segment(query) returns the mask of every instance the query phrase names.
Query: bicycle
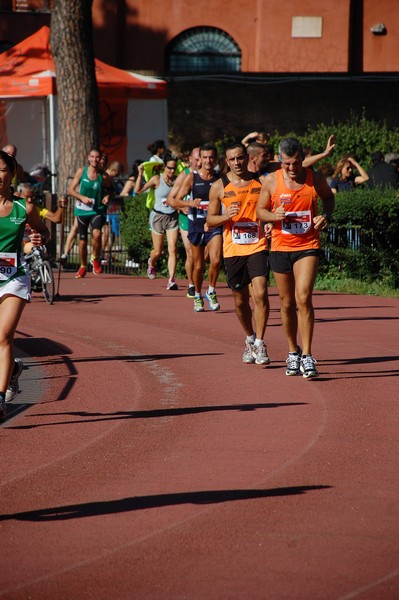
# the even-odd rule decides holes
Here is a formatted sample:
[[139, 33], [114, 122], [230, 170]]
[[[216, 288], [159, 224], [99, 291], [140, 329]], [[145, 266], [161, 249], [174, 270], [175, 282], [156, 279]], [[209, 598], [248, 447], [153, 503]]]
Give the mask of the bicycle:
[[42, 292], [47, 303], [52, 304], [54, 300], [55, 290], [55, 284], [53, 271], [45, 246], [40, 246], [38, 247], [34, 247], [30, 253], [25, 258], [31, 279], [31, 285], [32, 291], [39, 293]]

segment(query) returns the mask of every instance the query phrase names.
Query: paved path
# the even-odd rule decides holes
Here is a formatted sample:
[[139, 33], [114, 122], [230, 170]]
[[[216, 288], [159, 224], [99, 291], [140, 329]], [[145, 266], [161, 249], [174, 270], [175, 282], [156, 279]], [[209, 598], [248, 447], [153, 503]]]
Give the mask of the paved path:
[[271, 366], [242, 365], [243, 337], [234, 313], [232, 299], [225, 285], [220, 287], [221, 312], [194, 314], [184, 291], [165, 292], [165, 280], [91, 275], [81, 281], [66, 273], [61, 284], [62, 299], [50, 307], [37, 295], [21, 319], [16, 342], [18, 356], [26, 356], [19, 397], [9, 408], [10, 417], [0, 430], [2, 473], [0, 495], [1, 598], [9, 600], [144, 599], [152, 600], [297, 599], [382, 600], [399, 598], [398, 414], [399, 336], [399, 299], [315, 293], [317, 320], [314, 351], [322, 377], [313, 381], [284, 376], [286, 352], [275, 289], [271, 289], [271, 314], [267, 337]]

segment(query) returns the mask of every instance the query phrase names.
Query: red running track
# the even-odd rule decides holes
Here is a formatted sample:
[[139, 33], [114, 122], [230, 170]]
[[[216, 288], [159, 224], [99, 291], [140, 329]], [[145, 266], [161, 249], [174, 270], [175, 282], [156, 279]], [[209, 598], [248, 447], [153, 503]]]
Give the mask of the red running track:
[[108, 276], [75, 280], [72, 274], [63, 274], [60, 301], [49, 307], [38, 295], [24, 313], [16, 336], [17, 355], [24, 356], [25, 368], [20, 379], [21, 394], [9, 407], [10, 417], [0, 430], [2, 464], [0, 523], [2, 578], [0, 597], [8, 600], [131, 599], [159, 600], [290, 599], [389, 600], [399, 598], [398, 413], [397, 393], [399, 369], [399, 300], [315, 292], [316, 319], [314, 350], [321, 376], [317, 381], [285, 376], [286, 349], [275, 290], [271, 289], [271, 314], [266, 338], [272, 362], [268, 367], [242, 364], [243, 336], [234, 313], [232, 297], [224, 284], [218, 288], [222, 311], [195, 314], [184, 290], [166, 292], [166, 280]]

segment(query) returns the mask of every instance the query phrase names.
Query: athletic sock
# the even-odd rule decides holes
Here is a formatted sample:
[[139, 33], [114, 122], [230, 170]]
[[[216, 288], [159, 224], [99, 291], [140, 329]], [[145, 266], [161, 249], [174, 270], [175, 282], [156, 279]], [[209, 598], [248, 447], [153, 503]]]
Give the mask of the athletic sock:
[[255, 347], [257, 347], [263, 344], [263, 339], [260, 339], [256, 338], [254, 342]]
[[208, 286], [208, 288], [207, 293], [210, 294], [215, 292], [215, 288], [211, 286]]
[[255, 334], [250, 335], [252, 336], [247, 336], [246, 339], [246, 341], [252, 344], [255, 342], [255, 336], [256, 338]]

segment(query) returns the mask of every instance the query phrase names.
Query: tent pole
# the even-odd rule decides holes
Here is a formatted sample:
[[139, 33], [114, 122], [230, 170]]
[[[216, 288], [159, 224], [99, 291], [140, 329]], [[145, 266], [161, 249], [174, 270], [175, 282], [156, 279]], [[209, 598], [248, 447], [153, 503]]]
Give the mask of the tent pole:
[[56, 193], [57, 183], [55, 153], [55, 103], [53, 94], [49, 94], [48, 98], [49, 104], [49, 119], [50, 141], [50, 169], [53, 176], [51, 179], [51, 189], [52, 193]]

